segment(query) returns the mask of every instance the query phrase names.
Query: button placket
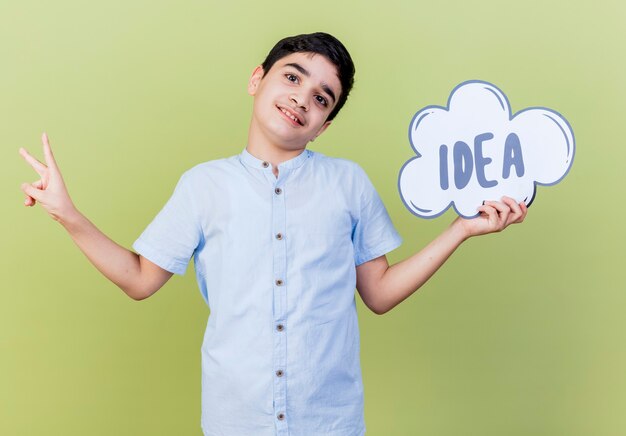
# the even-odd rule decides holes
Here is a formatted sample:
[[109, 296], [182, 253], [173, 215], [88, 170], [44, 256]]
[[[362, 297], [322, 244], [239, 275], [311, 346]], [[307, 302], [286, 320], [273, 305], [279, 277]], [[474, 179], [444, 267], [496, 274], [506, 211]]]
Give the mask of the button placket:
[[273, 186], [275, 185], [277, 181], [277, 177], [274, 175], [272, 166], [269, 162], [265, 161], [261, 163], [261, 169], [263, 174], [268, 182]]
[[273, 369], [275, 373], [274, 382], [274, 406], [277, 434], [282, 435], [288, 434], [288, 426], [285, 413], [287, 409], [286, 386], [286, 378], [284, 374], [287, 358], [287, 287], [288, 283], [286, 274], [287, 258], [286, 244], [284, 236], [286, 219], [285, 195], [283, 189], [277, 185], [283, 183], [284, 178], [279, 177], [273, 186], [272, 199], [272, 228], [273, 282], [274, 334], [274, 348]]

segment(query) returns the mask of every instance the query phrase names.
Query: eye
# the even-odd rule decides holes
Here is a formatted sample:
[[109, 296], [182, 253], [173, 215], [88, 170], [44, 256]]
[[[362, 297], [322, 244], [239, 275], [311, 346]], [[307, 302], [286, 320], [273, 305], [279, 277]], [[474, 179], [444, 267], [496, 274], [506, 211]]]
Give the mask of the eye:
[[324, 106], [328, 106], [328, 101], [324, 97], [320, 95], [316, 95], [315, 98], [318, 102]]
[[287, 80], [293, 83], [298, 83], [299, 81], [297, 76], [293, 74], [288, 73], [284, 75], [287, 79]]

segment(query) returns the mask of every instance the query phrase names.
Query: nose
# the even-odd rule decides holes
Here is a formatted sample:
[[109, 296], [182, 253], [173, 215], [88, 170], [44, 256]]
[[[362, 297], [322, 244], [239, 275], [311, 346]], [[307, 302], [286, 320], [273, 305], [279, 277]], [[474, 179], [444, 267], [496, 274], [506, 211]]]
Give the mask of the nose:
[[303, 111], [307, 113], [309, 105], [307, 98], [301, 95], [297, 94], [294, 93], [289, 96], [290, 101], [294, 103], [297, 107], [302, 108]]

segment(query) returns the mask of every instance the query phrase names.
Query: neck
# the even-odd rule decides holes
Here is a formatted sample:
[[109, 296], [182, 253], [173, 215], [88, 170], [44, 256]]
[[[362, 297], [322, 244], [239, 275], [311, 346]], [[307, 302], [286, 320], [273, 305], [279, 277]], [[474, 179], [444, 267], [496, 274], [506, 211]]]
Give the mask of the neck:
[[305, 150], [307, 144], [297, 145], [290, 145], [278, 144], [270, 140], [251, 125], [248, 136], [248, 143], [246, 149], [253, 156], [264, 161], [271, 163], [276, 175], [278, 170], [278, 165], [299, 155]]

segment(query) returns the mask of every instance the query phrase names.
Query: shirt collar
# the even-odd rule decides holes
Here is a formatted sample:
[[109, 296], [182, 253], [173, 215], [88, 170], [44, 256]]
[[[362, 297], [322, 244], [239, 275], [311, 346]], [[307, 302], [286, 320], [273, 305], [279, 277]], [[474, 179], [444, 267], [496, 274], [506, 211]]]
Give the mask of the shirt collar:
[[[293, 158], [283, 162], [278, 165], [279, 169], [295, 169], [303, 165], [309, 157], [313, 157], [313, 152], [305, 148], [302, 153]], [[259, 159], [248, 152], [245, 147], [240, 155], [240, 160], [245, 164], [254, 168], [261, 169], [265, 169], [270, 168], [271, 164], [269, 162]]]

